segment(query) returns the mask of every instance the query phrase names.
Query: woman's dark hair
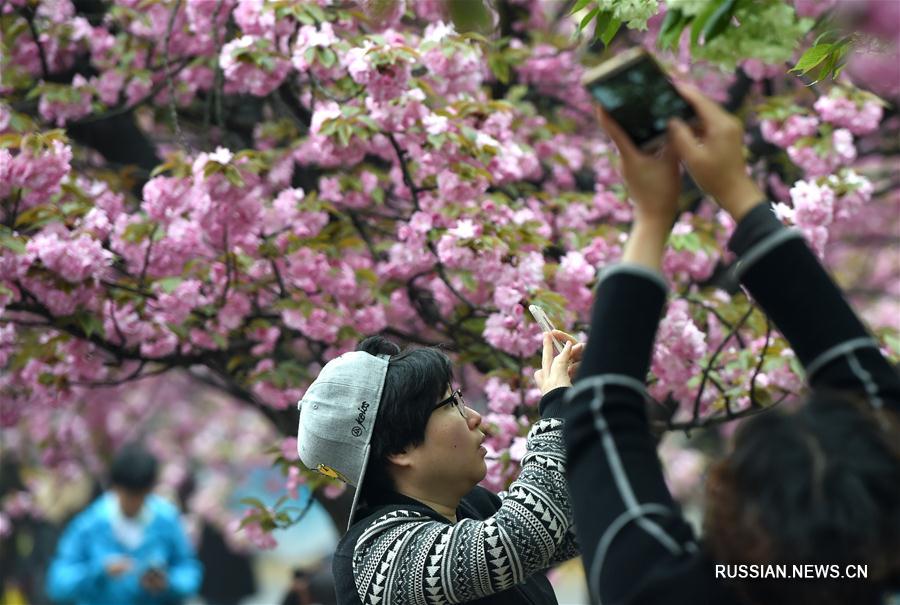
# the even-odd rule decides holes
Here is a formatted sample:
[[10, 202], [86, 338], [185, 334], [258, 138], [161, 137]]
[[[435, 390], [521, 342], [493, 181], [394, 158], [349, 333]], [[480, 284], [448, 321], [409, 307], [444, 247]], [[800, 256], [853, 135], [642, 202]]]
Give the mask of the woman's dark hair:
[[727, 564], [787, 564], [789, 574], [794, 564], [838, 565], [842, 574], [846, 565], [867, 565], [867, 580], [829, 580], [751, 579], [736, 586], [753, 603], [802, 605], [859, 604], [878, 603], [881, 590], [900, 579], [900, 430], [890, 412], [876, 412], [866, 403], [835, 392], [814, 392], [795, 414], [776, 409], [747, 421], [736, 433], [733, 451], [712, 469], [707, 484], [706, 540], [716, 561]]
[[360, 342], [357, 349], [375, 355], [384, 354], [391, 355], [371, 443], [371, 453], [363, 485], [363, 497], [371, 503], [380, 493], [394, 489], [393, 481], [388, 473], [388, 456], [400, 453], [423, 442], [427, 423], [435, 404], [444, 397], [453, 380], [452, 363], [445, 353], [435, 348], [415, 348], [402, 351], [399, 346], [381, 336], [371, 336]]
[[150, 490], [156, 482], [158, 467], [157, 459], [147, 450], [139, 444], [129, 444], [122, 447], [115, 455], [110, 468], [110, 483], [114, 486], [120, 487], [135, 492], [140, 492]]

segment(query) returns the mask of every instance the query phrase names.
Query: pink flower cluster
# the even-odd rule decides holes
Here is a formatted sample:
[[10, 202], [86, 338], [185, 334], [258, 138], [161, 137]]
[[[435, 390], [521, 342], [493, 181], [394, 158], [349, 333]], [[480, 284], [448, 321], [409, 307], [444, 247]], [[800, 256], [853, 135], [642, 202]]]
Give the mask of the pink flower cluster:
[[656, 340], [651, 366], [651, 370], [658, 380], [651, 388], [651, 395], [662, 400], [670, 391], [674, 399], [684, 404], [693, 400], [695, 388], [689, 386], [691, 379], [698, 371], [700, 362], [707, 353], [706, 335], [695, 324], [689, 313], [688, 303], [680, 299], [671, 302], [660, 325]]
[[307, 58], [307, 53], [310, 49], [329, 48], [339, 41], [330, 22], [324, 22], [320, 26], [304, 25], [299, 28], [295, 41], [292, 56], [292, 63], [296, 70], [303, 72], [313, 67], [317, 77], [325, 78], [335, 75], [328, 69], [316, 62], [310, 62]]
[[[405, 91], [410, 74], [410, 67], [407, 61], [398, 56], [387, 58], [392, 52], [390, 46], [380, 47], [369, 41], [362, 46], [354, 47], [345, 54], [343, 61], [352, 79], [357, 83], [365, 87], [368, 94], [372, 99], [378, 102], [388, 101], [399, 96]], [[403, 44], [402, 36], [398, 36], [393, 39], [394, 43]]]
[[839, 167], [853, 162], [858, 157], [852, 134], [846, 129], [836, 129], [832, 134], [830, 141], [822, 141], [806, 144], [796, 143], [787, 148], [788, 155], [793, 162], [803, 169], [808, 177], [825, 176], [831, 174]]
[[[435, 77], [430, 80], [438, 94], [450, 96], [462, 93], [476, 94], [484, 78], [484, 70], [478, 46], [461, 45], [448, 54], [441, 46], [435, 46], [425, 51], [422, 56], [422, 62]], [[447, 38], [457, 35], [452, 26], [441, 21], [427, 25], [422, 41], [440, 43]]]
[[582, 313], [590, 310], [593, 300], [593, 295], [589, 286], [596, 277], [596, 267], [587, 261], [583, 253], [576, 251], [569, 251], [560, 261], [555, 278], [555, 291], [567, 299], [567, 309], [577, 313]]
[[786, 148], [794, 144], [800, 138], [813, 136], [818, 132], [819, 120], [814, 116], [808, 116], [794, 113], [781, 123], [768, 119], [761, 120], [760, 127], [763, 138], [769, 142], [782, 148]]
[[79, 283], [89, 278], [100, 278], [112, 261], [112, 254], [103, 248], [100, 242], [86, 235], [82, 235], [70, 239], [55, 232], [44, 231], [31, 239], [27, 245], [27, 254], [40, 261], [48, 269], [56, 273], [62, 278], [71, 283]]
[[541, 329], [537, 324], [526, 323], [524, 319], [524, 307], [516, 304], [511, 313], [493, 313], [487, 319], [483, 335], [487, 342], [498, 349], [517, 356], [529, 356], [533, 354], [541, 347]]
[[835, 93], [819, 97], [814, 104], [814, 108], [825, 122], [831, 123], [840, 128], [845, 128], [855, 135], [859, 136], [869, 134], [877, 129], [883, 114], [883, 108], [881, 104], [873, 100], [866, 100], [860, 103], [839, 94]]
[[72, 154], [71, 147], [58, 140], [54, 140], [48, 147], [35, 154], [29, 150], [24, 150], [14, 157], [8, 150], [0, 149], [0, 197], [6, 197], [13, 188], [20, 188], [23, 192], [20, 201], [20, 211], [48, 201], [51, 197], [60, 191], [60, 185], [70, 169]]
[[243, 532], [244, 536], [257, 548], [263, 550], [270, 550], [277, 547], [277, 542], [270, 532], [263, 530], [259, 521], [247, 521], [241, 529], [241, 524], [244, 520], [254, 517], [259, 514], [256, 510], [247, 509], [244, 513], [242, 518], [233, 522], [229, 528], [233, 533]]
[[277, 51], [272, 49], [270, 43], [265, 39], [250, 35], [244, 35], [229, 42], [223, 46], [220, 56], [220, 65], [225, 75], [225, 93], [248, 93], [258, 96], [266, 96], [279, 86], [291, 68], [291, 63]]
[[490, 411], [496, 414], [507, 415], [511, 415], [520, 404], [521, 400], [520, 394], [512, 389], [509, 383], [496, 377], [491, 377], [485, 382], [484, 391], [488, 401], [488, 407]]
[[86, 79], [79, 74], [75, 74], [71, 86], [61, 88], [55, 87], [41, 95], [38, 106], [39, 113], [43, 119], [60, 127], [71, 121], [84, 117], [91, 112], [92, 91]]
[[243, 33], [268, 38], [274, 40], [281, 37], [289, 36], [295, 26], [294, 20], [287, 18], [279, 20], [276, 16], [275, 7], [267, 4], [264, 0], [238, 0], [237, 4], [232, 13], [235, 22]]

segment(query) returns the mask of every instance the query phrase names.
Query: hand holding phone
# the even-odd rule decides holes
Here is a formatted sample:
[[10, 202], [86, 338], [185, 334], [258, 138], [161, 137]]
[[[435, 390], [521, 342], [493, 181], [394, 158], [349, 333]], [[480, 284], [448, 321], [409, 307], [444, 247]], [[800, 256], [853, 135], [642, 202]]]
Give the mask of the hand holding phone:
[[696, 118], [693, 106], [678, 91], [653, 56], [641, 48], [634, 48], [624, 52], [586, 72], [583, 82], [593, 98], [624, 131], [636, 147], [646, 152], [658, 148], [665, 140], [669, 121], [674, 117], [690, 123]]
[[[681, 179], [677, 157], [671, 144], [664, 145], [661, 153], [654, 155], [647, 151], [666, 142], [664, 137], [671, 113], [663, 101], [656, 109], [653, 101], [637, 98], [639, 94], [655, 94], [657, 87], [670, 92], [659, 98], [676, 98], [678, 107], [682, 103], [690, 110], [690, 105], [679, 95], [652, 58], [643, 50], [622, 53], [613, 67], [600, 66], [586, 82], [595, 99], [600, 99], [597, 109], [599, 123], [617, 147], [621, 158], [621, 168], [628, 193], [635, 206], [635, 225], [652, 226], [659, 239], [665, 240], [677, 214], [681, 189]], [[674, 115], [688, 115], [677, 110]]]
[[551, 333], [552, 341], [557, 354], [561, 353], [563, 349], [563, 346], [556, 337], [552, 334], [555, 329], [549, 318], [543, 308], [532, 303], [528, 308], [531, 313], [544, 333]]

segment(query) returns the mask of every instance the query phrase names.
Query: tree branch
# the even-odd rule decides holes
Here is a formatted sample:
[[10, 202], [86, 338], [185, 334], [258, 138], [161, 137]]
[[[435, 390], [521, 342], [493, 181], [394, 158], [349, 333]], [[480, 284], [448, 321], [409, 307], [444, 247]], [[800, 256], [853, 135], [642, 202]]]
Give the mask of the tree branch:
[[40, 61], [44, 80], [48, 80], [50, 76], [50, 72], [46, 54], [34, 21], [35, 14], [35, 9], [26, 4], [25, 8], [18, 11], [21, 16], [26, 20], [28, 26], [34, 42], [38, 48]]
[[765, 315], [766, 321], [766, 339], [762, 350], [759, 356], [759, 360], [751, 379], [750, 398], [751, 407], [756, 408], [762, 407], [756, 398], [756, 381], [762, 367], [769, 347], [772, 329], [771, 321], [767, 314]]
[[180, 125], [175, 99], [175, 87], [170, 67], [169, 46], [176, 16], [181, 7], [181, 0], [175, 0], [170, 12], [163, 44], [163, 58], [165, 75], [169, 93], [169, 110], [175, 132], [180, 145], [191, 154], [193, 154], [193, 150], [188, 142]]
[[714, 352], [706, 366], [699, 386], [697, 395], [693, 404], [693, 411], [692, 418], [696, 422], [700, 415], [700, 405], [707, 381], [709, 380], [713, 364], [728, 342], [744, 324], [753, 312], [754, 306], [751, 304], [746, 312], [730, 331], [728, 335], [723, 339]]

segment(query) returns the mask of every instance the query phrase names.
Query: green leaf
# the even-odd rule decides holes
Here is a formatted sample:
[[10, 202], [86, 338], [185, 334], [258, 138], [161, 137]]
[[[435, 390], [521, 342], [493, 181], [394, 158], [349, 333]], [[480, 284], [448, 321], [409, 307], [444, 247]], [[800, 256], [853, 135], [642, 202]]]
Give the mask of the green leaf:
[[103, 322], [95, 315], [85, 312], [80, 312], [74, 317], [77, 324], [88, 338], [96, 334], [103, 334]]
[[709, 3], [700, 13], [695, 16], [692, 23], [691, 36], [691, 43], [692, 47], [696, 47], [698, 44], [702, 33], [707, 22], [723, 3], [729, 0], [718, 0]]
[[612, 19], [612, 13], [608, 11], [604, 11], [597, 16], [595, 24], [594, 39], [595, 40], [601, 39], [601, 37], [606, 31], [609, 26]]
[[577, 0], [577, 1], [569, 13], [571, 15], [572, 15], [580, 11], [588, 5], [592, 0]]
[[489, 32], [492, 28], [492, 18], [490, 13], [484, 4], [483, 0], [446, 0], [446, 6], [450, 17], [457, 31], [461, 33], [472, 31]]
[[579, 32], [585, 29], [595, 17], [599, 14], [600, 10], [598, 6], [589, 11], [587, 14], [581, 21], [578, 27]]
[[184, 281], [184, 277], [174, 276], [164, 278], [160, 279], [156, 282], [165, 293], [170, 294], [176, 289], [176, 287]]
[[21, 135], [17, 133], [12, 132], [8, 133], [0, 134], [0, 148], [19, 147], [21, 140]]
[[228, 165], [230, 166], [225, 167], [224, 174], [229, 183], [236, 187], [241, 187], [245, 184], [243, 179], [239, 171], [236, 167]]
[[701, 34], [704, 40], [704, 44], [708, 43], [717, 36], [724, 32], [731, 21], [737, 7], [737, 0], [725, 0], [715, 11], [704, 26]]
[[491, 71], [498, 81], [504, 84], [508, 83], [510, 79], [510, 67], [503, 56], [499, 53], [491, 53], [488, 57], [488, 65]]
[[601, 40], [605, 46], [608, 46], [611, 41], [619, 30], [622, 24], [621, 20], [617, 19], [612, 19], [608, 26], [602, 35]]
[[680, 38], [681, 34], [686, 26], [693, 18], [683, 14], [678, 8], [667, 12], [663, 22], [657, 39], [657, 43], [660, 48], [664, 50], [673, 47]]
[[673, 10], [668, 10], [660, 27], [660, 36], [667, 34], [671, 31], [684, 19], [684, 15], [680, 9], [671, 9]]
[[804, 53], [800, 58], [797, 63], [790, 71], [805, 74], [824, 61], [833, 50], [834, 44], [828, 43], [823, 44], [819, 44], [808, 49]]
[[337, 61], [337, 56], [334, 51], [329, 48], [322, 48], [319, 52], [319, 58], [321, 63], [324, 67], [329, 68], [333, 66]]
[[26, 247], [25, 243], [4, 229], [4, 232], [0, 232], [0, 245], [12, 251], [17, 254], [24, 254], [26, 251]]

